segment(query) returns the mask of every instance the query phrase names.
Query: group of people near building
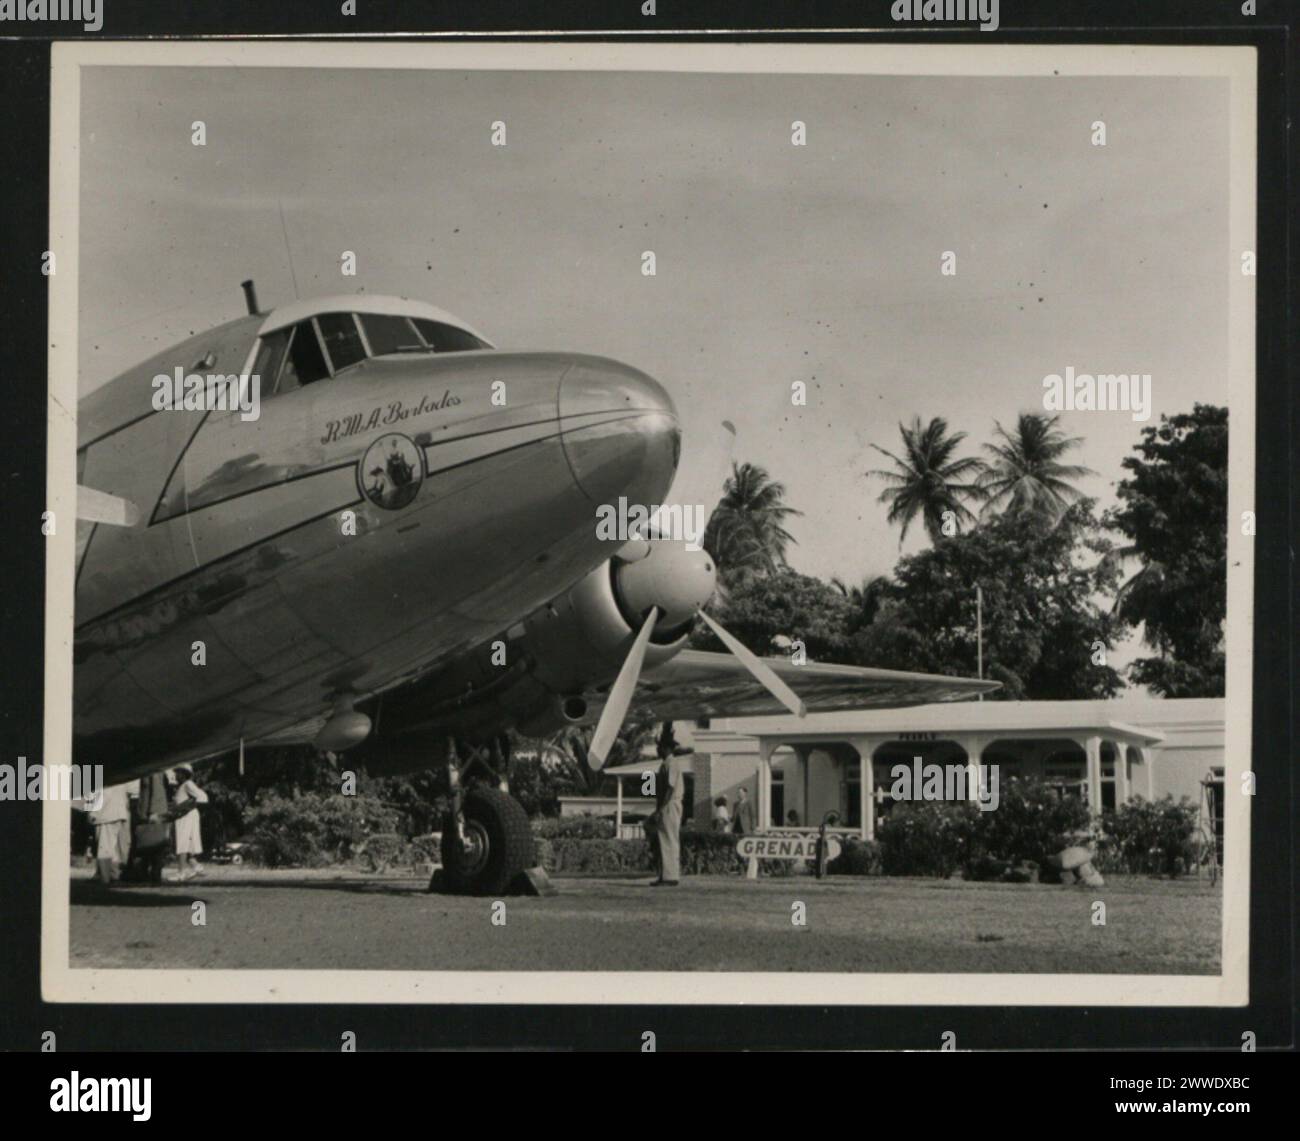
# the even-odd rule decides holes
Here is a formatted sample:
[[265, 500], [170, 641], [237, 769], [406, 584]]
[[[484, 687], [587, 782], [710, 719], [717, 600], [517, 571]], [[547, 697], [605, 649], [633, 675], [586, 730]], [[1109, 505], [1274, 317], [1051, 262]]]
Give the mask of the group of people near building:
[[95, 832], [96, 881], [107, 888], [115, 885], [130, 868], [139, 882], [160, 884], [164, 882], [164, 867], [174, 848], [177, 859], [177, 881], [189, 880], [202, 873], [197, 858], [202, 852], [199, 806], [209, 799], [195, 781], [189, 766], [179, 766], [175, 769], [104, 788], [99, 795], [73, 805], [87, 814]]
[[748, 796], [748, 789], [742, 785], [738, 790], [734, 809], [730, 808], [726, 796], [719, 796], [713, 801], [712, 826], [714, 831], [742, 835], [753, 833], [755, 829], [755, 819], [753, 805]]

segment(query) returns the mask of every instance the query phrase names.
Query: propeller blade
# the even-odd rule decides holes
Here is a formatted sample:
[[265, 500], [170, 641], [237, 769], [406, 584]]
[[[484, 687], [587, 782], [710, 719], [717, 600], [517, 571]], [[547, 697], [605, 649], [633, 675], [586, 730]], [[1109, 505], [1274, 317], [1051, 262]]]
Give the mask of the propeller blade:
[[139, 509], [133, 502], [83, 485], [77, 485], [77, 518], [87, 522], [102, 523], [108, 525], [132, 527], [139, 521]]
[[610, 691], [588, 750], [587, 764], [590, 768], [598, 770], [604, 767], [609, 753], [622, 726], [640, 675], [649, 640], [660, 614], [658, 607], [652, 607], [629, 652]]
[[651, 540], [644, 538], [631, 538], [615, 553], [615, 558], [627, 563], [638, 562], [648, 557], [651, 552]]
[[806, 714], [805, 704], [794, 692], [768, 665], [755, 655], [705, 611], [700, 611], [700, 615], [718, 637], [758, 681], [792, 713], [802, 719]]

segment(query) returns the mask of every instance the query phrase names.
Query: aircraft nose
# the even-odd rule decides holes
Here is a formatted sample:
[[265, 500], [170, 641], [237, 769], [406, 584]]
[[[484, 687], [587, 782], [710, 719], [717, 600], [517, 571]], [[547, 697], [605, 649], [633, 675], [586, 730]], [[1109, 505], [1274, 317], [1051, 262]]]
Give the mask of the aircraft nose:
[[670, 487], [680, 456], [680, 430], [674, 404], [665, 389], [648, 375], [614, 361], [597, 358], [578, 358], [566, 372], [560, 384], [558, 407], [564, 450], [576, 484], [594, 504], [615, 504], [622, 495], [630, 504], [659, 505]]

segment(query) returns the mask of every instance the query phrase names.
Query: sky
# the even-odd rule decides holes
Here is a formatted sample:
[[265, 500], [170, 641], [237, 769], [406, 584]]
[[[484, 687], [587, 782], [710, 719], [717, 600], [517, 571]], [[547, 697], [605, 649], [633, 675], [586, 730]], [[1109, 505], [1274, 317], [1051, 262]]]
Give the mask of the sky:
[[[867, 470], [886, 465], [871, 444], [897, 451], [899, 421], [943, 415], [972, 454], [1021, 411], [1042, 410], [1044, 376], [1065, 371], [1151, 374], [1152, 418], [1227, 400], [1227, 80], [1200, 78], [928, 77], [289, 69], [83, 68], [79, 383], [83, 394], [176, 340], [244, 313], [239, 281], [254, 277], [263, 308], [300, 296], [361, 290], [418, 297], [459, 315], [505, 349], [570, 350], [612, 356], [656, 376], [672, 393], [684, 425], [683, 463], [672, 499], [713, 506], [726, 468], [724, 419], [735, 425], [734, 459], [760, 464], [786, 485], [796, 571], [858, 583], [927, 544], [918, 522], [901, 548]], [[1085, 439], [1071, 458], [1097, 471], [1077, 484], [1106, 507], [1143, 425], [1121, 412], [1065, 412], [1062, 428]], [[356, 253], [356, 277], [340, 275], [342, 251]], [[792, 121], [806, 123], [807, 146], [791, 145]], [[792, 382], [807, 383], [807, 407], [792, 405]], [[956, 253], [956, 276], [940, 274], [943, 252]], [[206, 146], [191, 144], [193, 121], [206, 124]], [[641, 274], [645, 250], [656, 253], [656, 276]], [[495, 121], [506, 124], [506, 146], [490, 144]], [[1106, 146], [1091, 143], [1096, 120], [1106, 123]]]

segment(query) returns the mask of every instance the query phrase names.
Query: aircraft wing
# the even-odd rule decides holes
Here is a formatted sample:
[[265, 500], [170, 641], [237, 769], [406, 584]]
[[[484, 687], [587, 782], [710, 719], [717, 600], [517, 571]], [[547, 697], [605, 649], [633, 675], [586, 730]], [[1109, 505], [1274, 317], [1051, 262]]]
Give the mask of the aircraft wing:
[[[684, 650], [667, 663], [642, 675], [631, 702], [632, 711], [661, 720], [691, 720], [703, 717], [738, 717], [788, 713], [787, 709], [731, 654]], [[764, 658], [764, 662], [804, 701], [808, 713], [899, 707], [972, 698], [1000, 687], [995, 681], [821, 663], [797, 665], [784, 658]], [[603, 708], [605, 693], [588, 693], [588, 719], [594, 720]]]

